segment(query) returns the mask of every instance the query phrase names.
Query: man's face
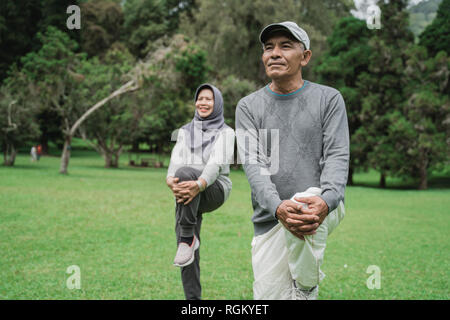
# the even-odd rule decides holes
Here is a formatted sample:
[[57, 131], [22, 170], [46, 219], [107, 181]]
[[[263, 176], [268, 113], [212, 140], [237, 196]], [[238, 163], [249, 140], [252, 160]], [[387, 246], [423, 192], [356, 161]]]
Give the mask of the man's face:
[[282, 34], [278, 33], [269, 38], [264, 44], [263, 49], [262, 59], [267, 76], [272, 79], [277, 79], [290, 78], [297, 75], [301, 72], [301, 67], [306, 66], [311, 56], [311, 50], [304, 50], [303, 44], [297, 41], [295, 41]]

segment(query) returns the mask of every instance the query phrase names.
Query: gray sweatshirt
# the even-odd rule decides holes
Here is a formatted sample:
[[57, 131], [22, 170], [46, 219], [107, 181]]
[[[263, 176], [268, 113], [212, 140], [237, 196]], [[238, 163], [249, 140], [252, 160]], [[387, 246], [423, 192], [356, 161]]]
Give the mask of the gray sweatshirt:
[[301, 192], [310, 187], [318, 187], [322, 189], [321, 197], [327, 204], [330, 212], [338, 206], [340, 200], [344, 200], [345, 186], [347, 181], [349, 161], [349, 137], [348, 122], [343, 97], [336, 89], [315, 83], [305, 81], [304, 85], [293, 93], [281, 95], [274, 92], [267, 86], [241, 99], [236, 107], [236, 136], [239, 156], [251, 187], [251, 198], [254, 211], [252, 219], [256, 236], [268, 231], [277, 224], [276, 211], [282, 200], [288, 200], [297, 192]]

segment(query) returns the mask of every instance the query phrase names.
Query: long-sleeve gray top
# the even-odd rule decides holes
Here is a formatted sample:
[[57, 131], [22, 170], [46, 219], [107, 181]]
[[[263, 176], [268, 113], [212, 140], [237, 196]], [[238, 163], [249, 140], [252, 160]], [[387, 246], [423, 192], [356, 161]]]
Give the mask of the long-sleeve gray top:
[[230, 171], [229, 165], [233, 163], [234, 157], [234, 147], [235, 135], [234, 130], [230, 128], [222, 129], [215, 142], [208, 158], [204, 160], [203, 155], [198, 155], [192, 152], [185, 142], [185, 130], [182, 129], [178, 130], [177, 141], [172, 151], [167, 176], [175, 176], [176, 170], [183, 166], [187, 166], [203, 171], [199, 178], [203, 178], [209, 186], [216, 181], [220, 182], [224, 189], [224, 200], [227, 200], [228, 197], [232, 188], [232, 183], [228, 176]]
[[255, 235], [263, 234], [277, 224], [276, 211], [282, 200], [290, 199], [295, 193], [304, 191], [310, 187], [320, 187], [322, 191], [321, 197], [327, 204], [330, 212], [338, 206], [340, 200], [344, 200], [345, 186], [347, 181], [349, 161], [349, 131], [344, 99], [337, 89], [311, 82], [305, 81], [304, 85], [293, 93], [281, 95], [272, 91], [266, 86], [240, 100], [236, 109], [236, 134], [239, 158], [243, 166], [251, 187], [251, 198], [254, 211], [252, 219], [254, 226]]

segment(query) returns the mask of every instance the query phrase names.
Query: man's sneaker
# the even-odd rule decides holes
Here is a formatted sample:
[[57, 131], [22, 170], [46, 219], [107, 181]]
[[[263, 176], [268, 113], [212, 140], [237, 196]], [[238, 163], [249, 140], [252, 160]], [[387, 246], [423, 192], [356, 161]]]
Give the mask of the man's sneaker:
[[317, 300], [318, 294], [318, 290], [319, 286], [317, 285], [309, 290], [305, 290], [301, 289], [296, 286], [295, 279], [293, 282], [293, 291], [292, 289], [293, 295], [293, 300]]
[[195, 252], [199, 247], [199, 241], [195, 235], [191, 245], [189, 246], [188, 244], [184, 242], [180, 242], [178, 246], [177, 252], [174, 261], [174, 266], [183, 267], [190, 265], [194, 260], [195, 256]]

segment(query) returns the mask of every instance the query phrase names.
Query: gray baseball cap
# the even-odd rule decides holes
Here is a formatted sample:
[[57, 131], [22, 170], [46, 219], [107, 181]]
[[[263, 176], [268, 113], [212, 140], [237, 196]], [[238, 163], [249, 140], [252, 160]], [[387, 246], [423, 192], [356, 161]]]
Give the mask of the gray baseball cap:
[[295, 22], [289, 21], [283, 21], [285, 22], [271, 24], [265, 27], [260, 34], [259, 39], [264, 44], [267, 39], [267, 36], [272, 32], [276, 30], [285, 30], [291, 34], [295, 38], [299, 41], [304, 44], [305, 47], [308, 51], [310, 48], [310, 41], [306, 31], [299, 27]]

